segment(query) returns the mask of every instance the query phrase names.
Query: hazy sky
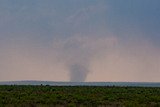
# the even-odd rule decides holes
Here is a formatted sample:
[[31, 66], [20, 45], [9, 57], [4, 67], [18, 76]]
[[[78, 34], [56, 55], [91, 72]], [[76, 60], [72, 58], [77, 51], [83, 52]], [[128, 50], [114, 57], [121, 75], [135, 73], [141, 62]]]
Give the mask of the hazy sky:
[[160, 0], [0, 0], [0, 81], [21, 80], [38, 80], [61, 81], [119, 81], [152, 82], [160, 82], [160, 26]]

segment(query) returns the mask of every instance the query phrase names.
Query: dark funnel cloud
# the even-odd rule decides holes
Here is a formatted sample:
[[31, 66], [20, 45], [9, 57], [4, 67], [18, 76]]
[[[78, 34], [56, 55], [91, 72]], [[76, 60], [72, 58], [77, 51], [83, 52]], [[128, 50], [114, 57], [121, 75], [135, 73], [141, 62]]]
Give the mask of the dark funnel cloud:
[[70, 81], [75, 82], [84, 82], [86, 79], [87, 75], [89, 72], [89, 70], [87, 66], [79, 64], [74, 64], [70, 66]]
[[60, 63], [64, 63], [64, 64], [68, 70], [66, 71], [69, 71], [69, 77], [71, 82], [83, 82], [85, 81], [87, 76], [90, 71], [89, 69], [90, 59], [92, 55], [90, 47], [88, 47], [88, 45], [86, 41], [88, 39], [84, 38], [80, 38], [77, 36], [72, 36], [71, 38], [65, 39], [65, 40], [61, 38], [58, 38], [54, 41], [55, 45], [54, 43], [55, 48], [54, 49], [54, 53], [56, 50], [57, 54], [57, 59], [59, 59]]

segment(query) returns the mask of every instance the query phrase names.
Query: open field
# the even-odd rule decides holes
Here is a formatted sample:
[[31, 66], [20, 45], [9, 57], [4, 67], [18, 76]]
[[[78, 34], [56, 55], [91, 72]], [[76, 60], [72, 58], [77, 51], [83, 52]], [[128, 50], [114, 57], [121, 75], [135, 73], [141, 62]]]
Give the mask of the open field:
[[84, 106], [91, 107], [160, 107], [160, 88], [148, 87], [119, 87], [89, 86], [52, 86], [44, 85], [46, 86], [41, 85], [37, 86], [13, 85], [4, 86], [6, 85], [1, 85], [0, 88], [0, 107], [56, 107], [86, 107]]

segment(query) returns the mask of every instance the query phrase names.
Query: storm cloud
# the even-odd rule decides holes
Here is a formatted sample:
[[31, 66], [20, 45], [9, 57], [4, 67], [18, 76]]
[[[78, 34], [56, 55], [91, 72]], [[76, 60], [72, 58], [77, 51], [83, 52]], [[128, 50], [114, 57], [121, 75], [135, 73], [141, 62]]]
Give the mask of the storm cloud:
[[[118, 4], [112, 1], [100, 0], [78, 1], [68, 0], [67, 2], [64, 0], [60, 1], [50, 0], [45, 1], [41, 0], [39, 2], [30, 0], [18, 1], [5, 0], [7, 1], [0, 1], [0, 81], [19, 80], [39, 80], [62, 81], [71, 81], [75, 82], [80, 81], [80, 82], [87, 81], [133, 81], [156, 82], [160, 81], [159, 77], [160, 73], [160, 52], [159, 37], [160, 31], [156, 28], [159, 28], [160, 16], [158, 16], [159, 10], [154, 8], [159, 8], [157, 1], [152, 1], [151, 5], [148, 0], [144, 4], [136, 0], [133, 2], [125, 2], [129, 5], [126, 5], [123, 0]], [[150, 4], [150, 8], [146, 7]]]

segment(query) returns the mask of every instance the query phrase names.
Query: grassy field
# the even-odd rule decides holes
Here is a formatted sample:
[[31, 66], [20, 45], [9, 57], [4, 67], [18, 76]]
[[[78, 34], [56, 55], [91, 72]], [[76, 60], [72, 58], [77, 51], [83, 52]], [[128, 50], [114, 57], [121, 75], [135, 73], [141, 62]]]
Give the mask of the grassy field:
[[142, 87], [104, 87], [84, 86], [20, 86], [13, 85], [9, 86], [0, 86], [0, 107], [160, 107], [160, 88], [152, 88], [146, 87], [148, 88]]

